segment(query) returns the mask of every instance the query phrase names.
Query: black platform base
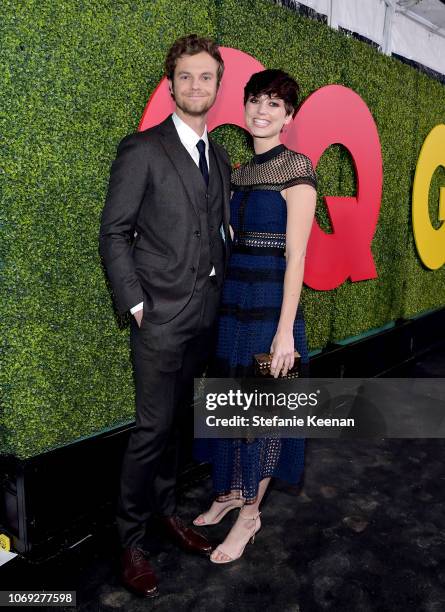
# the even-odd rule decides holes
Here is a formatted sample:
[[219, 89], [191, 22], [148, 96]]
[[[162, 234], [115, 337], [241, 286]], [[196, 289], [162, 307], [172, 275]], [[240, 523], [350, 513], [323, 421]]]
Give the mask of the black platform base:
[[311, 359], [310, 368], [311, 377], [333, 377], [350, 378], [359, 377], [368, 378], [380, 376], [391, 376], [393, 371], [411, 362], [426, 352], [436, 349], [445, 342], [445, 308], [442, 308], [412, 319], [400, 319], [390, 328], [365, 337], [357, 341], [346, 344], [331, 344]]
[[[75, 546], [91, 536], [99, 527], [113, 520], [115, 502], [117, 495], [121, 461], [132, 425], [126, 425], [27, 460], [0, 456], [0, 531], [11, 538], [13, 551], [20, 553], [32, 560], [46, 558], [64, 549]], [[403, 376], [403, 368], [423, 353], [438, 347], [445, 342], [445, 308], [416, 319], [398, 322], [390, 329], [344, 346], [332, 345], [311, 360], [311, 376], [316, 377], [370, 377], [388, 375]], [[208, 473], [207, 466], [198, 466], [191, 461], [191, 450], [189, 442], [181, 463], [184, 467], [179, 486], [187, 486], [191, 481], [201, 478]]]

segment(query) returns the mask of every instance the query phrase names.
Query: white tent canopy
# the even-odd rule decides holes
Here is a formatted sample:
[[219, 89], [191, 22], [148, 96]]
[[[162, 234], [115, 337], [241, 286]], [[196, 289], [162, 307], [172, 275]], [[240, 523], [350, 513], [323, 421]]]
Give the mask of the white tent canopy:
[[422, 65], [445, 76], [445, 4], [439, 0], [304, 0], [294, 2], [287, 0], [286, 5], [304, 5], [327, 17], [328, 24], [334, 28], [344, 28], [374, 41], [385, 54], [397, 54]]

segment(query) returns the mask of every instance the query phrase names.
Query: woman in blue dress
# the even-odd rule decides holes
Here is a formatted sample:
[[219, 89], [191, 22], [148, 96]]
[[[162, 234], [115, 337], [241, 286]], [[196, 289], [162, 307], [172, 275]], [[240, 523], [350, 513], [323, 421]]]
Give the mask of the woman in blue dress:
[[[280, 132], [291, 122], [297, 108], [299, 87], [295, 80], [281, 70], [265, 70], [251, 76], [244, 90], [245, 123], [253, 138], [255, 154], [252, 160], [232, 171], [231, 225], [233, 232], [233, 248], [224, 285], [216, 354], [216, 377], [252, 376], [253, 372], [253, 354], [268, 352], [273, 354], [271, 373], [276, 377], [287, 374], [294, 364], [294, 351], [299, 351], [303, 368], [309, 363], [302, 309], [299, 304], [303, 278], [306, 247], [312, 225], [316, 202], [316, 177], [311, 161], [307, 156], [290, 150], [280, 143]], [[216, 563], [227, 563], [240, 557], [248, 541], [252, 540], [261, 526], [259, 506], [272, 476], [297, 484], [304, 467], [304, 439], [257, 438], [251, 439], [213, 439], [197, 445], [197, 457], [212, 463], [213, 484], [216, 496], [210, 508], [194, 520], [196, 526], [216, 524], [232, 509], [241, 509], [237, 519], [224, 541], [212, 553], [211, 560]]]

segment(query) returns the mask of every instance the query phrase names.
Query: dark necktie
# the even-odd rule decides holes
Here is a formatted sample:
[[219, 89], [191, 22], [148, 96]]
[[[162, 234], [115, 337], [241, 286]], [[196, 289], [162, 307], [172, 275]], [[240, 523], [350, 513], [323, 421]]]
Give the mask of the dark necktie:
[[200, 157], [199, 158], [199, 167], [207, 186], [209, 182], [209, 174], [205, 152], [205, 143], [203, 140], [199, 140], [196, 146], [199, 152]]

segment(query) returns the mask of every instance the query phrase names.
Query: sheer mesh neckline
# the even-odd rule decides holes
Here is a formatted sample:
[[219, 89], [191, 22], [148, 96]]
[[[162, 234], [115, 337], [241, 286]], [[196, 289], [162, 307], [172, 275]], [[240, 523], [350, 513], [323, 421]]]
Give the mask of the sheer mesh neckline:
[[257, 189], [279, 191], [298, 184], [308, 184], [317, 189], [317, 178], [310, 159], [306, 155], [290, 150], [283, 145], [279, 145], [260, 155], [268, 158], [261, 157], [261, 163], [256, 162], [254, 157], [245, 164], [233, 169], [231, 177], [232, 191]]
[[263, 153], [257, 154], [254, 155], [253, 160], [256, 164], [260, 164], [272, 159], [284, 151], [287, 148], [281, 143], [274, 147]]

